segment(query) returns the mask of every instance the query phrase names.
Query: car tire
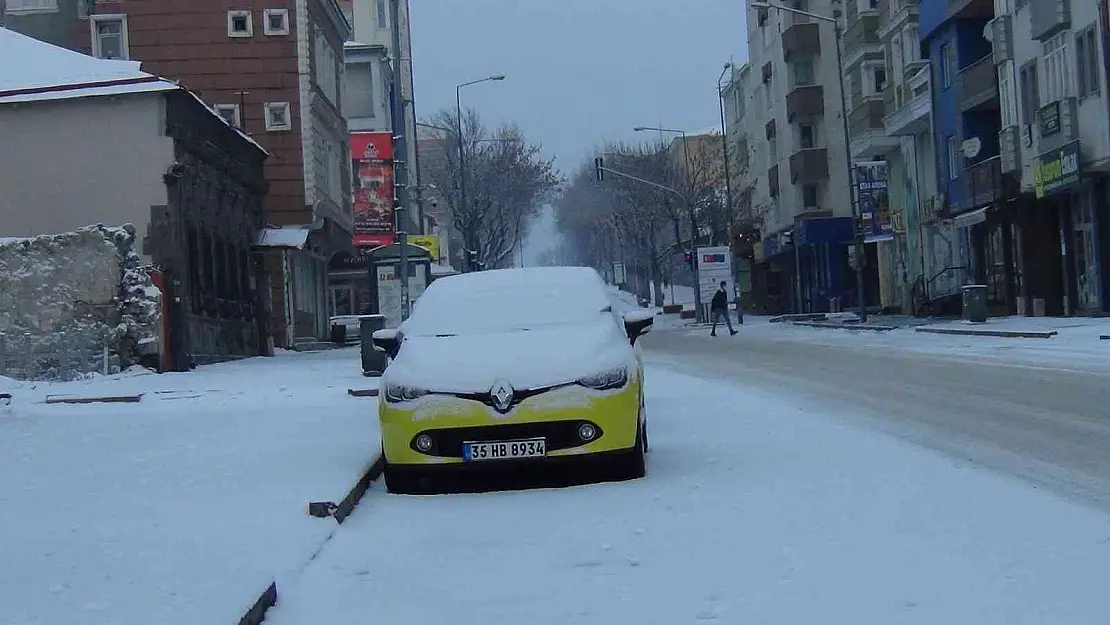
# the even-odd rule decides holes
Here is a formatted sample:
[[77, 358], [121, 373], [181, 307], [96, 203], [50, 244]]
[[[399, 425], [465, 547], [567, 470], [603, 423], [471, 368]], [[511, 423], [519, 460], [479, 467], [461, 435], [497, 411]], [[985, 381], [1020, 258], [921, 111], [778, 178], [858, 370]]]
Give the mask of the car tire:
[[617, 473], [618, 480], [631, 480], [645, 477], [647, 470], [646, 465], [645, 448], [646, 442], [644, 424], [641, 420], [638, 430], [634, 447], [623, 455], [618, 462]]
[[643, 439], [643, 448], [645, 453], [650, 452], [650, 447], [648, 435], [648, 428], [645, 402], [641, 394], [640, 403], [641, 427], [641, 435]]

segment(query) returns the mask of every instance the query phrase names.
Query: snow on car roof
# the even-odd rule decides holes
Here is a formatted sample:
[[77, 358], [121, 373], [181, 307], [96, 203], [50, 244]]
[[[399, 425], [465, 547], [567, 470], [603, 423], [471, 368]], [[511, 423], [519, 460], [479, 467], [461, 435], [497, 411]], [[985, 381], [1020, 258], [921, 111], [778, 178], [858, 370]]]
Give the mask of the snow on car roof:
[[522, 328], [571, 321], [595, 316], [609, 306], [610, 302], [602, 280], [594, 269], [583, 267], [532, 267], [474, 272], [441, 278], [432, 283], [415, 303], [412, 315], [403, 327], [408, 335], [423, 334], [458, 333]]

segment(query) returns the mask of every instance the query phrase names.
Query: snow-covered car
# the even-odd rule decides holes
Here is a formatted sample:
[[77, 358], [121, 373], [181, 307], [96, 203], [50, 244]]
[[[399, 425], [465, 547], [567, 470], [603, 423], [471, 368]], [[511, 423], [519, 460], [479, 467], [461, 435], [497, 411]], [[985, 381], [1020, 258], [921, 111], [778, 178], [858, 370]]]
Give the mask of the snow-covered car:
[[643, 358], [636, 340], [653, 326], [653, 312], [637, 309], [622, 315], [613, 308], [603, 281], [594, 269], [578, 267], [539, 267], [478, 272], [442, 278], [428, 286], [401, 327], [376, 331], [373, 345], [392, 358], [381, 379], [379, 409], [386, 484], [390, 492], [411, 493], [424, 491], [428, 480], [455, 473], [520, 467], [522, 463], [545, 465], [569, 463], [577, 467], [600, 469], [599, 479], [634, 479], [646, 475], [647, 430], [643, 393]]

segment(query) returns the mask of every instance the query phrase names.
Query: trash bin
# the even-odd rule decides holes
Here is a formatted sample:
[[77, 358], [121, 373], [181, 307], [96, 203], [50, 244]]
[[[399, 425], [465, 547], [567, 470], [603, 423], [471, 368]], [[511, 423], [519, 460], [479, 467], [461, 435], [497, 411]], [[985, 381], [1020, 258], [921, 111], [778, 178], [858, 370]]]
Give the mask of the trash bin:
[[962, 299], [963, 319], [967, 321], [979, 323], [986, 322], [988, 317], [987, 302], [987, 287], [984, 285], [966, 285], [962, 287]]
[[360, 315], [359, 320], [361, 360], [363, 376], [380, 376], [385, 370], [387, 363], [387, 355], [374, 349], [372, 337], [374, 332], [384, 327], [386, 316], [379, 314], [372, 315]]

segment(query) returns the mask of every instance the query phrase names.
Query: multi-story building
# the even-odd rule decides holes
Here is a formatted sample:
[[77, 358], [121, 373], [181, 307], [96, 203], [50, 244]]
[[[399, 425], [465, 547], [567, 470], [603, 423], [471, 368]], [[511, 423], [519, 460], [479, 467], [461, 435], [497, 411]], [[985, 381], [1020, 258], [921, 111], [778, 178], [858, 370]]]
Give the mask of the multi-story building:
[[902, 274], [902, 309], [908, 313], [924, 312], [929, 301], [957, 294], [959, 286], [956, 273], [947, 269], [952, 267], [952, 230], [950, 222], [937, 219], [937, 182], [932, 125], [931, 69], [927, 58], [923, 57], [918, 35], [918, 0], [880, 0], [878, 34], [884, 50], [887, 84], [883, 95], [884, 111], [883, 127], [886, 135], [896, 141], [896, 148], [885, 154], [889, 167], [889, 195], [893, 232], [902, 254], [899, 270]]
[[863, 201], [863, 196], [881, 196], [883, 190], [858, 188], [856, 195], [863, 223], [865, 249], [867, 260], [864, 270], [867, 279], [869, 303], [878, 304], [883, 310], [902, 309], [906, 298], [902, 276], [905, 263], [904, 238], [896, 234], [892, 216], [903, 207], [894, 203], [889, 190], [890, 169], [896, 166], [899, 138], [887, 134], [883, 121], [886, 114], [888, 88], [893, 77], [888, 59], [889, 48], [879, 24], [883, 16], [881, 0], [851, 0], [841, 3], [843, 26], [842, 46], [849, 140], [853, 163], [876, 163], [875, 173], [887, 172], [887, 203], [885, 207], [875, 207], [876, 202]]
[[17, 0], [20, 8], [14, 11], [8, 1], [5, 21], [14, 30], [26, 29], [67, 47], [99, 57], [140, 60], [144, 70], [176, 80], [196, 91], [215, 110], [270, 151], [265, 173], [269, 186], [265, 221], [282, 232], [259, 237], [272, 280], [270, 332], [279, 346], [292, 346], [328, 336], [326, 261], [339, 250], [351, 249], [352, 214], [346, 125], [342, 109], [343, 42], [349, 38], [351, 27], [335, 0], [277, 0], [236, 5], [214, 0], [194, 0], [185, 4], [168, 0], [34, 0]]
[[[835, 50], [835, 28], [832, 23], [781, 10], [758, 8], [748, 14], [750, 94], [745, 106], [743, 127], [752, 147], [749, 167], [740, 177], [738, 188], [751, 191], [752, 204], [762, 213], [762, 245], [756, 247], [757, 275], [762, 274], [768, 311], [826, 311], [838, 299], [845, 308], [857, 302], [856, 284], [849, 263], [849, 250], [855, 234], [849, 188], [849, 165], [844, 157], [846, 140], [841, 114], [841, 81]], [[839, 5], [831, 0], [793, 1], [795, 8], [830, 17]]]
[[[1028, 315], [1102, 314], [1110, 310], [1110, 218], [1107, 177], [1110, 167], [1110, 99], [1107, 95], [1108, 78], [1104, 45], [1107, 35], [1107, 2], [1080, 2], [1073, 0], [996, 0], [988, 32], [993, 46], [992, 69], [996, 71], [999, 108], [1000, 176], [1020, 182], [1020, 197], [1002, 212], [1011, 229], [1002, 233], [1006, 265], [1012, 265], [1009, 295], [1010, 308]], [[988, 248], [985, 261], [990, 263], [993, 250]]]
[[[417, 136], [416, 116], [414, 102], [413, 69], [408, 0], [340, 0], [340, 5], [352, 25], [351, 39], [354, 43], [381, 47], [390, 61], [386, 68], [391, 76], [396, 76], [399, 89], [398, 98], [402, 105], [406, 129], [405, 137], [413, 138]], [[425, 204], [422, 194], [423, 189], [419, 175], [418, 152], [418, 142], [410, 139], [405, 146], [405, 154], [399, 155], [409, 166], [408, 184], [413, 206], [402, 212], [403, 219], [408, 221], [402, 225], [410, 233], [420, 233], [424, 231], [425, 222], [424, 218]], [[395, 55], [393, 33], [394, 19], [399, 33], [400, 51]], [[393, 15], [394, 3], [399, 8], [398, 15]], [[389, 94], [387, 83], [387, 100]]]

